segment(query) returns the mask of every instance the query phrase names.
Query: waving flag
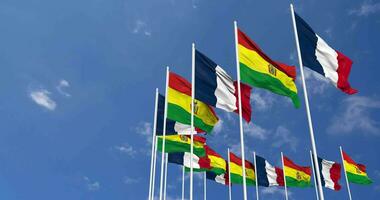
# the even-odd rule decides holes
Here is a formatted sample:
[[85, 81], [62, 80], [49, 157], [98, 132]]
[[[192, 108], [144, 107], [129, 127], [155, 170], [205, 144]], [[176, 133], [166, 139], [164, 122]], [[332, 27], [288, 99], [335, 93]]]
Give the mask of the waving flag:
[[346, 171], [347, 177], [349, 182], [359, 184], [370, 184], [373, 182], [372, 181], [368, 176], [366, 170], [366, 166], [361, 164], [358, 164], [350, 157], [343, 151], [342, 150], [343, 155], [345, 171]]
[[282, 169], [272, 166], [268, 161], [261, 157], [256, 155], [256, 165], [257, 173], [258, 185], [266, 187], [277, 186], [284, 186], [284, 178]]
[[[191, 150], [191, 141], [190, 136], [184, 135], [167, 135], [169, 136], [165, 136], [165, 152], [168, 153], [186, 152], [190, 152]], [[193, 145], [194, 149], [194, 154], [198, 156], [203, 157], [206, 155], [204, 147], [205, 145], [206, 139], [202, 137], [194, 135], [194, 141]], [[162, 150], [163, 136], [158, 136], [157, 139], [157, 149], [162, 152]]]
[[346, 56], [340, 52], [330, 47], [320, 36], [316, 34], [310, 26], [300, 17], [295, 13], [296, 24], [300, 47], [303, 65], [309, 68], [325, 77], [336, 87], [348, 94], [353, 94], [357, 93], [357, 90], [352, 88], [349, 83], [348, 79], [351, 69], [352, 61]]
[[[207, 104], [224, 110], [228, 112], [238, 112], [239, 105], [238, 107], [237, 84], [233, 80], [229, 74], [212, 60], [200, 52], [196, 50], [195, 55], [195, 99], [202, 101]], [[251, 89], [249, 86], [241, 86], [241, 93], [244, 94], [248, 93], [250, 95], [242, 95], [242, 98], [249, 98], [242, 100], [243, 118], [248, 122], [250, 122], [251, 116], [250, 93]]]
[[227, 185], [229, 185], [228, 176], [228, 172], [221, 174], [219, 174], [219, 175], [214, 172], [210, 171], [207, 171], [206, 174], [206, 178], [210, 180], [212, 180], [216, 182], [221, 184], [229, 186]]
[[[239, 184], [243, 184], [243, 171], [242, 162], [241, 158], [230, 152], [230, 164], [229, 162], [231, 172], [230, 173], [231, 179], [231, 183]], [[250, 162], [246, 160], [245, 162], [246, 182], [247, 185], [255, 185], [255, 178], [254, 165]]]
[[285, 156], [283, 157], [284, 161], [284, 172], [286, 180], [286, 185], [289, 187], [310, 187], [311, 185], [311, 167], [305, 167], [297, 165], [295, 163]]
[[280, 64], [274, 61], [270, 58], [244, 33], [238, 29], [238, 48], [240, 67], [240, 71], [241, 81], [255, 87], [263, 88], [269, 90], [274, 93], [285, 96], [290, 97], [294, 105], [298, 108], [300, 104], [297, 92], [297, 88], [294, 81], [295, 77], [295, 68], [284, 64]]
[[[168, 162], [184, 166], [190, 168], [191, 166], [191, 153], [187, 152], [180, 152], [176, 153], [168, 153]], [[210, 160], [206, 157], [200, 157], [194, 154], [193, 153], [192, 160], [193, 169], [204, 169], [206, 170], [211, 168], [210, 164]]]
[[326, 160], [318, 157], [318, 163], [320, 171], [322, 175], [321, 182], [322, 180], [322, 186], [323, 186], [330, 189], [335, 190], [337, 191], [341, 189], [341, 185], [339, 184], [339, 180], [341, 177], [341, 165], [338, 163], [331, 161]]
[[210, 161], [211, 168], [210, 171], [212, 171], [217, 174], [223, 174], [226, 172], [226, 168], [227, 164], [226, 160], [224, 159], [217, 153], [207, 145], [205, 145], [205, 148], [207, 156]]

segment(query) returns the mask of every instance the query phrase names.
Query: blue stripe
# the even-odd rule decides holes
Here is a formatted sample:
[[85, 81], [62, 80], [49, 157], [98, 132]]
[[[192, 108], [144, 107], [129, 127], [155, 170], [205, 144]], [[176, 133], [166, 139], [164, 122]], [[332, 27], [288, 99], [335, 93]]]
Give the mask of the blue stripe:
[[266, 187], [269, 187], [269, 181], [268, 179], [266, 170], [265, 165], [265, 159], [261, 157], [256, 155], [256, 163], [257, 175], [258, 185]]
[[206, 174], [206, 178], [211, 180], [215, 181], [216, 177], [217, 177], [216, 173], [215, 173], [211, 171], [207, 171]]
[[309, 25], [300, 17], [295, 13], [295, 16], [299, 41], [301, 52], [302, 57], [303, 65], [315, 71], [324, 76], [325, 75], [322, 67], [317, 58], [315, 54], [317, 46], [317, 43], [318, 39], [315, 33]]
[[[324, 178], [322, 172], [322, 160], [319, 156], [318, 159], [318, 166], [320, 171], [321, 179], [322, 186], [325, 186], [325, 183]], [[316, 178], [316, 176], [314, 173], [314, 178]], [[318, 182], [317, 183], [318, 185]]]
[[217, 87], [217, 77], [215, 68], [217, 67], [217, 64], [207, 57], [198, 51], [196, 49], [195, 56], [195, 99], [199, 100], [207, 104], [215, 107], [217, 102], [217, 99], [215, 95], [215, 91]]
[[[165, 102], [165, 98], [163, 95], [159, 94], [158, 102], [157, 115], [156, 134], [157, 135], [163, 135], [163, 128], [164, 114]], [[168, 119], [166, 119], [166, 135], [175, 135], [177, 134], [174, 128], [176, 122], [172, 120]]]
[[168, 162], [171, 163], [177, 164], [179, 165], [183, 165], [184, 163], [184, 153], [182, 152], [178, 152], [180, 153], [168, 153]]

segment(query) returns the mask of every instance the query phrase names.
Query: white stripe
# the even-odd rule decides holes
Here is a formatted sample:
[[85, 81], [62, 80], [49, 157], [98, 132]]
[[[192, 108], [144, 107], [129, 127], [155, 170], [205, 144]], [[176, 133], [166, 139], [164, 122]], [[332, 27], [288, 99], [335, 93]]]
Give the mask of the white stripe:
[[225, 185], [226, 181], [225, 183], [225, 177], [224, 179], [225, 174], [219, 174], [221, 175], [217, 175], [215, 178], [215, 181], [218, 183]]
[[235, 92], [235, 88], [233, 83], [233, 79], [219, 66], [216, 66], [215, 70], [216, 70], [217, 83], [217, 87], [214, 93], [217, 99], [216, 107], [224, 110], [228, 112], [232, 112], [236, 110], [237, 110], [236, 104], [237, 100], [234, 94]]
[[338, 56], [337, 52], [328, 45], [322, 38], [317, 35], [316, 35], [318, 39], [317, 41], [317, 45], [315, 54], [318, 61], [321, 65], [325, 74], [325, 77], [329, 79], [335, 86], [336, 88], [338, 80], [338, 75], [337, 71], [338, 67], [338, 62], [337, 58]]
[[334, 187], [335, 184], [331, 178], [330, 171], [330, 170], [335, 162], [322, 159], [322, 175], [325, 182], [325, 187], [330, 189], [335, 190]]
[[[184, 166], [188, 168], [190, 168], [191, 153], [187, 152], [185, 152], [184, 155]], [[194, 154], [193, 154], [192, 158], [193, 162], [192, 167], [195, 169], [200, 169], [199, 161], [199, 157]]]
[[[190, 135], [192, 132], [191, 126], [186, 124], [183, 124], [179, 122], [175, 122], [174, 129], [178, 134], [179, 135]], [[194, 134], [196, 134], [196, 131], [193, 131]]]
[[277, 174], [275, 170], [275, 166], [274, 168], [269, 162], [265, 161], [265, 167], [267, 175], [268, 180], [269, 182], [269, 186], [277, 186], [279, 185], [277, 181]]

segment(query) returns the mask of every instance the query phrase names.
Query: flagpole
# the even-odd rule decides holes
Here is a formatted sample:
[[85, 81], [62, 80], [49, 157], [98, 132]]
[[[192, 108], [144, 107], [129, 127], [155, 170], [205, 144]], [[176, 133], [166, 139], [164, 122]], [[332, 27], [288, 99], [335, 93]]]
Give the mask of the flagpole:
[[283, 152], [281, 152], [281, 157], [283, 169], [284, 186], [285, 190], [285, 199], [288, 200], [288, 198], [287, 185], [286, 180], [285, 167], [284, 163]]
[[[318, 164], [317, 155], [317, 151], [316, 146], [313, 129], [312, 120], [309, 105], [308, 97], [305, 80], [304, 76], [303, 65], [301, 54], [298, 37], [297, 29], [295, 19], [294, 9], [292, 4], [290, 4], [292, 19], [294, 32], [296, 43], [297, 50], [299, 63], [300, 67], [302, 84], [303, 88], [305, 101], [306, 111], [307, 115], [311, 141], [312, 147], [314, 164]], [[320, 172], [319, 168], [316, 168], [317, 181], [318, 181], [319, 196], [321, 200], [324, 200], [324, 198], [322, 186], [321, 181]]]
[[207, 184], [206, 179], [206, 172], [204, 172], [204, 200], [207, 200], [207, 189], [206, 182]]
[[154, 160], [153, 171], [152, 186], [151, 200], [155, 199], [154, 198], [155, 190], [155, 183], [156, 173], [157, 157], [157, 136], [155, 136], [154, 143], [155, 143], [154, 147], [155, 145], [154, 150]]
[[182, 169], [182, 200], [184, 200], [184, 194], [185, 186], [184, 188], [185, 180], [185, 167], [183, 164]]
[[315, 172], [315, 168], [313, 160], [313, 158], [311, 150], [308, 152], [310, 152], [310, 156], [312, 167], [313, 172], [315, 189], [317, 200], [319, 200], [318, 190], [317, 185]]
[[165, 154], [165, 145], [166, 127], [167, 110], [168, 92], [169, 74], [169, 68], [167, 65], [166, 72], [166, 76], [165, 95], [165, 102], [164, 111], [163, 130], [162, 149], [161, 161], [161, 165], [160, 182], [160, 191], [159, 200], [162, 200], [163, 198], [163, 186], [164, 172]]
[[166, 191], [167, 187], [167, 179], [168, 163], [168, 153], [166, 153], [165, 158], [165, 169], [164, 184], [164, 195], [163, 199], [166, 200], [166, 199], [167, 194], [166, 196], [167, 189]]
[[340, 151], [342, 162], [344, 172], [347, 186], [347, 188], [349, 196], [349, 200], [352, 200], [352, 198], [349, 184], [347, 175], [346, 170], [344, 163], [344, 160], [342, 148], [340, 145]]
[[256, 182], [255, 180], [256, 184], [256, 199], [259, 200], [259, 196], [258, 185], [257, 168], [256, 163], [256, 154], [254, 150], [253, 154], [254, 158], [254, 164], [255, 174], [255, 178]]
[[237, 23], [238, 22], [234, 21], [235, 45], [235, 51], [236, 61], [237, 75], [238, 91], [239, 111], [239, 119], [241, 147], [242, 164], [243, 182], [243, 194], [244, 200], [247, 200], [247, 191], [246, 176], [245, 157], [244, 139], [243, 130], [242, 111], [241, 95], [240, 76], [239, 58], [238, 45], [238, 40]]
[[194, 106], [195, 88], [195, 45], [196, 44], [192, 43], [192, 72], [191, 77], [192, 75], [191, 82], [192, 80], [191, 89], [192, 89], [191, 94], [191, 137], [191, 143], [190, 166], [190, 200], [193, 200], [193, 158], [193, 152], [194, 132]]
[[230, 167], [230, 151], [228, 147], [228, 181], [229, 195], [229, 200], [232, 200], [231, 187], [231, 182]]
[[158, 88], [156, 88], [155, 99], [154, 119], [153, 124], [152, 142], [151, 157], [150, 175], [149, 184], [149, 195], [148, 199], [152, 200], [152, 193], [154, 193], [153, 189], [152, 191], [153, 185], [153, 178], [154, 174], [153, 173], [153, 168], [155, 156], [155, 140], [156, 132], [157, 116], [158, 98]]

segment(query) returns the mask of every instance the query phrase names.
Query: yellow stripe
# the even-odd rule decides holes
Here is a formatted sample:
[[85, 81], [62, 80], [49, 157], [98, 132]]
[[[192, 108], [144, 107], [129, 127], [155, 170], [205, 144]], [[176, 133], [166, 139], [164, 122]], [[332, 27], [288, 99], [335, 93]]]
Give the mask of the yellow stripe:
[[224, 169], [226, 169], [226, 163], [224, 159], [216, 156], [210, 155], [207, 157], [209, 158], [211, 163], [211, 167], [219, 168]]
[[[242, 170], [242, 166], [240, 166], [232, 162], [230, 162], [230, 167], [231, 173], [241, 176], [243, 176]], [[255, 180], [255, 175], [254, 170], [250, 168], [246, 168], [246, 178], [248, 179]]]
[[[261, 73], [268, 75], [281, 81], [282, 84], [289, 89], [294, 92], [297, 93], [297, 88], [292, 78], [290, 77], [280, 70], [276, 68], [264, 59], [255, 51], [248, 49], [245, 47], [239, 44], [238, 46], [239, 50], [239, 61], [253, 70], [258, 72]], [[268, 70], [270, 69], [274, 70], [271, 74]]]
[[[183, 135], [167, 135], [169, 136], [165, 136], [165, 140], [181, 143], [182, 143], [186, 144], [191, 145], [191, 139]], [[204, 146], [205, 145], [201, 142], [197, 141], [194, 140], [194, 148], [203, 148]], [[158, 136], [161, 138], [163, 138], [163, 136]]]
[[284, 170], [285, 176], [291, 177], [299, 181], [305, 181], [310, 182], [311, 176], [302, 171], [297, 170], [286, 166], [285, 165]]
[[[195, 101], [195, 117], [197, 117], [201, 119], [204, 123], [208, 125], [213, 126], [218, 122], [218, 120], [214, 114], [206, 104], [200, 101], [196, 100]], [[171, 88], [168, 88], [168, 101], [169, 103], [177, 105], [181, 107], [189, 113], [191, 113], [191, 97], [186, 94], [180, 92]]]
[[367, 173], [360, 170], [356, 165], [349, 163], [345, 160], [344, 159], [344, 164], [346, 171], [347, 172], [351, 172], [349, 173], [355, 174], [361, 176], [367, 176]]

